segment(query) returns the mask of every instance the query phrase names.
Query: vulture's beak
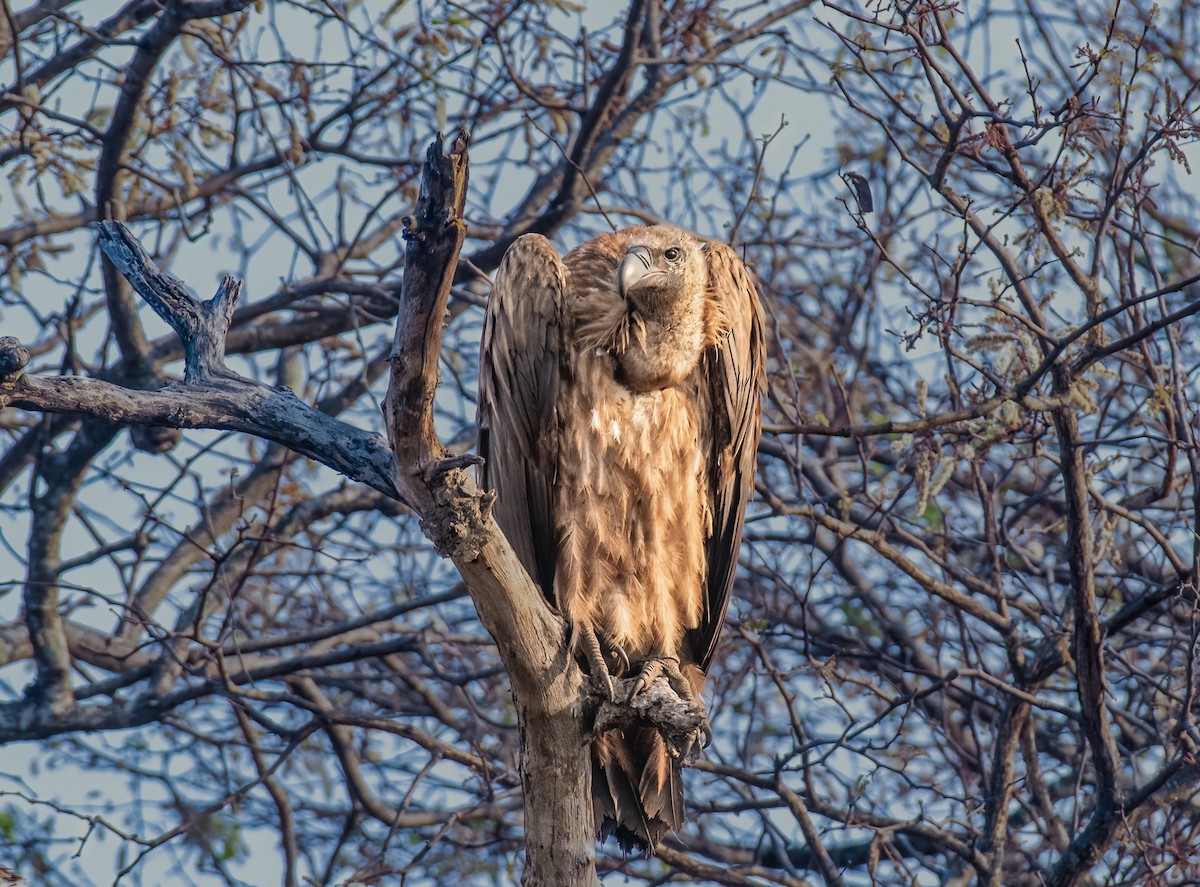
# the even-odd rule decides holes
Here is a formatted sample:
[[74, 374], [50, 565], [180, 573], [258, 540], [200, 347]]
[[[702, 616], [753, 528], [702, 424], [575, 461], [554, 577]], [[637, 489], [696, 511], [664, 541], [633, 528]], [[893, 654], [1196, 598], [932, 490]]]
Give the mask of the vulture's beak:
[[631, 248], [622, 259], [618, 268], [618, 286], [620, 295], [625, 298], [629, 290], [633, 288], [642, 278], [656, 270], [652, 265], [650, 251], [645, 247], [637, 246]]

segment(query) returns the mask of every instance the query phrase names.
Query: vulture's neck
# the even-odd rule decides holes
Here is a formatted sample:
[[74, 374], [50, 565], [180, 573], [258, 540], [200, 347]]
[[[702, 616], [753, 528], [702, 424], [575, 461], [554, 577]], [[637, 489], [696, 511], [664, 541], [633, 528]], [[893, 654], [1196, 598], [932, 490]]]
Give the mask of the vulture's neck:
[[581, 346], [608, 351], [615, 358], [617, 379], [636, 392], [647, 392], [675, 386], [689, 376], [698, 363], [705, 344], [705, 294], [701, 292], [657, 299], [653, 311], [633, 308], [622, 299], [607, 300], [605, 310], [593, 318], [580, 317], [577, 332]]

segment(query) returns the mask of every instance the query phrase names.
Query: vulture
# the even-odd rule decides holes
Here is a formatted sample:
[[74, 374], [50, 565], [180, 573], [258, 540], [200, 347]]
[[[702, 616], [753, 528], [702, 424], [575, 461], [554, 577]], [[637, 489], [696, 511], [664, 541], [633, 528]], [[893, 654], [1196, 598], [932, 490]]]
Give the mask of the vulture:
[[[663, 674], [681, 699], [698, 704], [730, 598], [761, 428], [760, 395], [766, 375], [763, 315], [754, 281], [734, 249], [667, 224], [602, 233], [561, 257], [545, 237], [530, 233], [517, 239], [502, 258], [488, 302], [481, 348], [478, 419], [481, 486], [495, 493], [494, 515], [528, 573], [568, 623], [573, 653], [600, 691], [613, 698], [612, 675], [636, 677], [634, 694]], [[683, 822], [682, 761], [686, 754], [671, 754], [658, 731], [649, 725], [605, 732], [592, 742], [592, 797], [599, 838], [615, 835], [623, 849], [649, 850]]]

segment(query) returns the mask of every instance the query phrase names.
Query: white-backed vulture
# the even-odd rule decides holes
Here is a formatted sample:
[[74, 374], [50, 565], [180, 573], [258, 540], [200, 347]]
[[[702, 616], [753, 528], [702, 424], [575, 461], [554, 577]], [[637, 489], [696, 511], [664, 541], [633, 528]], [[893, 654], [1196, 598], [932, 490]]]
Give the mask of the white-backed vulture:
[[[753, 486], [765, 361], [762, 311], [754, 283], [738, 255], [724, 243], [704, 241], [679, 228], [661, 225], [601, 234], [560, 258], [546, 237], [525, 234], [509, 248], [496, 275], [487, 310], [480, 365], [479, 427], [482, 486], [497, 493], [494, 514], [525, 567], [569, 623], [575, 653], [594, 681], [612, 693], [611, 673], [639, 669], [638, 689], [662, 673], [685, 699], [698, 700], [725, 615], [735, 574], [746, 503]], [[598, 831], [616, 835], [624, 847], [653, 848], [663, 835], [683, 823], [681, 756], [670, 755], [659, 733], [650, 726], [604, 733], [593, 743], [593, 793]]]

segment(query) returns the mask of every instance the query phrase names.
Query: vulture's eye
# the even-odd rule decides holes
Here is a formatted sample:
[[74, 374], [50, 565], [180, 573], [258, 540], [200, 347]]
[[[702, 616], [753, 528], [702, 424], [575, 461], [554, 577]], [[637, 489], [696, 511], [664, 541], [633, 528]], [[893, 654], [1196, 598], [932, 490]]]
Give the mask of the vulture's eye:
[[671, 262], [678, 261], [682, 255], [682, 250], [676, 247], [672, 247], [665, 250], [664, 255], [667, 260]]

